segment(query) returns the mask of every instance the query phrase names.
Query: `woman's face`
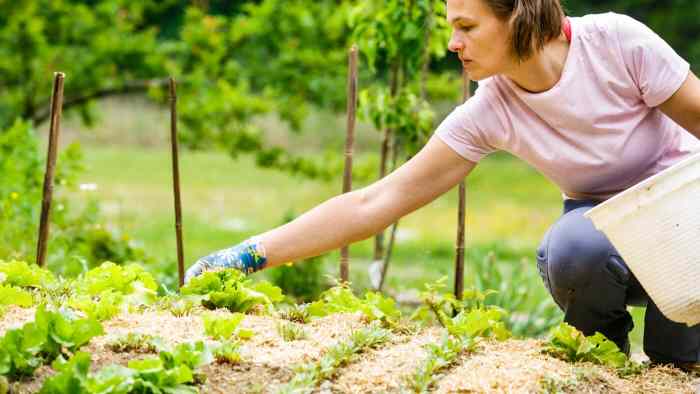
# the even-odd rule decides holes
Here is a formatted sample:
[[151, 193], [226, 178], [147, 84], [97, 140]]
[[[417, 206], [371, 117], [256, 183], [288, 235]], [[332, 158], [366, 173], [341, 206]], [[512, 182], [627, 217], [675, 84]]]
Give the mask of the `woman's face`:
[[464, 68], [472, 80], [480, 80], [498, 74], [504, 73], [514, 64], [509, 40], [510, 32], [508, 24], [499, 19], [482, 0], [447, 0], [447, 19], [453, 30], [448, 45], [449, 50], [458, 54]]

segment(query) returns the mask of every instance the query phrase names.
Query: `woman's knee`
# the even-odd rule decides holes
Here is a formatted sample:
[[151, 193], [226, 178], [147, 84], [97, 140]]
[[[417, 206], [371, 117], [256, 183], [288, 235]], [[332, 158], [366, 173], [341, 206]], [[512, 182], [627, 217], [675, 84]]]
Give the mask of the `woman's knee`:
[[591, 221], [583, 216], [584, 212], [590, 208], [580, 208], [571, 211], [560, 218], [552, 227], [545, 236], [537, 252], [537, 256], [539, 269], [551, 291], [562, 290], [573, 291], [586, 287], [595, 279], [598, 274], [603, 273], [604, 266], [614, 252], [614, 248], [603, 234], [595, 229]]

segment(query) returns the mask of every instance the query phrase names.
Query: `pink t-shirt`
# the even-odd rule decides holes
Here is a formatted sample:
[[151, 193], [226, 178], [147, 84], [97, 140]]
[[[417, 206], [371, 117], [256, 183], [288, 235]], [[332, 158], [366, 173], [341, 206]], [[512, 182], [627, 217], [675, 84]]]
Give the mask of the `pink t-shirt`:
[[469, 161], [477, 162], [485, 155], [503, 149], [524, 160], [554, 182], [568, 198], [604, 200], [661, 171], [700, 149], [700, 141], [666, 116], [656, 107], [672, 96], [689, 75], [689, 64], [657, 35], [643, 24], [625, 15], [607, 13], [570, 18], [572, 30], [572, 41], [560, 80], [548, 91], [537, 93], [526, 92], [504, 76], [495, 76], [482, 81], [473, 97], [455, 109], [438, 127], [436, 134], [454, 150]]

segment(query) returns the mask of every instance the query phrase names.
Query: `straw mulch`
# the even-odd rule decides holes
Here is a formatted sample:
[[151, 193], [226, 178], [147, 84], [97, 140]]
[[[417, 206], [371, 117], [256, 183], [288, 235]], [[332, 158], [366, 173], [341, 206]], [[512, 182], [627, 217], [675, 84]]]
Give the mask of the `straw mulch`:
[[[586, 363], [572, 364], [555, 359], [541, 353], [541, 340], [510, 340], [505, 342], [485, 341], [475, 353], [462, 356], [458, 362], [437, 376], [435, 390], [441, 393], [524, 393], [547, 392], [582, 393], [696, 393], [696, 387], [700, 381], [676, 369], [668, 367], [656, 367], [639, 376], [621, 379], [612, 370]], [[319, 319], [305, 325], [307, 339], [287, 342], [282, 339], [276, 329], [277, 319], [265, 316], [247, 316], [241, 327], [253, 329], [256, 335], [244, 343], [240, 349], [243, 360], [239, 365], [213, 364], [201, 369], [207, 376], [207, 383], [199, 391], [203, 393], [260, 393], [273, 392], [294, 375], [293, 367], [301, 363], [319, 359], [327, 348], [348, 339], [352, 331], [364, 325], [360, 315], [344, 314]], [[425, 344], [439, 342], [442, 334], [441, 329], [431, 328], [414, 335], [395, 335], [388, 344], [360, 355], [351, 364], [340, 369], [333, 379], [320, 385], [316, 392], [325, 393], [398, 393], [404, 391], [406, 377], [414, 371], [426, 356]], [[161, 336], [169, 344], [206, 340], [200, 316], [175, 317], [168, 313], [151, 311], [140, 314], [124, 314], [103, 324], [107, 334], [94, 340], [83, 349], [91, 354], [93, 371], [113, 363], [125, 365], [130, 359], [146, 357], [142, 354], [128, 353], [115, 353], [106, 348], [106, 344], [130, 332]], [[10, 308], [0, 319], [0, 336], [8, 329], [19, 327], [33, 318], [33, 309]], [[54, 372], [46, 366], [39, 369], [32, 380], [19, 383], [16, 388], [19, 393], [37, 392], [43, 381]]]

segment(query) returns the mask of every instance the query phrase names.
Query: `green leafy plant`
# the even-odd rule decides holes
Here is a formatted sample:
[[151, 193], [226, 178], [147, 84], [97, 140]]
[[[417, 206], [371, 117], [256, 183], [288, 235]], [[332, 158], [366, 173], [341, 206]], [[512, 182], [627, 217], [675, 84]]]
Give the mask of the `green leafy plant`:
[[57, 359], [52, 366], [58, 373], [45, 381], [40, 392], [46, 394], [61, 394], [136, 393], [197, 393], [197, 389], [193, 385], [203, 382], [203, 376], [197, 373], [198, 369], [214, 360], [211, 350], [207, 345], [200, 341], [193, 344], [185, 343], [177, 346], [171, 350], [161, 350], [158, 357], [130, 361], [127, 367], [116, 365], [108, 366], [93, 374], [89, 372], [90, 357], [87, 353], [79, 352], [66, 362], [63, 358]]
[[511, 335], [503, 321], [506, 315], [503, 309], [493, 306], [486, 305], [485, 301], [487, 297], [495, 292], [490, 290], [484, 293], [471, 289], [465, 290], [459, 300], [451, 293], [444, 293], [446, 276], [433, 283], [427, 283], [420, 296], [425, 305], [417, 310], [411, 318], [427, 319], [427, 311], [431, 311], [441, 325], [453, 336], [474, 338], [483, 337], [494, 337], [499, 340], [507, 339]]
[[591, 336], [586, 336], [575, 328], [567, 323], [562, 323], [558, 326], [551, 329], [549, 341], [545, 344], [543, 351], [548, 354], [569, 362], [575, 362], [584, 361], [607, 366], [616, 369], [622, 376], [640, 373], [644, 367], [640, 364], [631, 361], [625, 354], [621, 352], [616, 344], [608, 339], [602, 334], [598, 332]]
[[132, 307], [150, 305], [156, 301], [157, 295], [157, 284], [150, 273], [146, 272], [143, 267], [137, 264], [122, 266], [110, 262], [106, 262], [83, 274], [71, 284], [71, 291], [66, 302], [69, 307], [81, 311], [87, 315], [100, 321], [107, 320]]
[[277, 322], [276, 327], [277, 331], [282, 338], [286, 341], [293, 341], [307, 338], [307, 334], [302, 326], [296, 323], [292, 322]]
[[181, 295], [201, 295], [202, 305], [210, 309], [225, 308], [232, 312], [238, 312], [245, 313], [258, 306], [266, 307], [284, 299], [281, 289], [265, 281], [254, 282], [250, 279], [246, 279], [245, 275], [236, 269], [229, 269], [219, 271], [207, 272], [193, 279], [186, 285], [181, 288]]
[[111, 291], [122, 294], [128, 298], [146, 304], [150, 303], [155, 299], [158, 286], [152, 275], [145, 270], [141, 265], [137, 264], [120, 265], [110, 262], [105, 262], [99, 266], [89, 271], [77, 279], [75, 283], [76, 292], [80, 294], [86, 294], [92, 296], [98, 296], [106, 291]]
[[220, 316], [210, 313], [204, 315], [202, 318], [206, 334], [211, 337], [218, 340], [229, 340], [234, 334], [241, 339], [249, 339], [254, 335], [252, 330], [238, 328], [240, 324], [244, 319], [245, 315], [241, 313], [234, 313], [228, 316]]
[[144, 353], [156, 353], [159, 349], [163, 347], [162, 340], [158, 337], [152, 335], [140, 333], [129, 333], [126, 335], [118, 338], [104, 345], [110, 350], [117, 353], [131, 352]]
[[67, 314], [45, 310], [44, 306], [40, 305], [36, 312], [34, 321], [26, 324], [20, 329], [9, 330], [0, 341], [0, 375], [5, 375], [12, 379], [24, 376], [30, 376], [38, 366], [51, 362], [61, 355], [69, 353], [73, 353], [86, 344], [94, 337], [100, 335], [104, 332], [100, 323], [92, 319], [76, 319]]
[[106, 290], [97, 296], [81, 295], [76, 295], [68, 299], [67, 305], [72, 308], [83, 312], [86, 316], [100, 321], [104, 321], [112, 318], [123, 311], [123, 306], [124, 298], [123, 294], [110, 290]]
[[405, 378], [406, 388], [410, 391], [417, 393], [422, 393], [427, 392], [438, 376], [439, 372], [449, 367], [455, 363], [460, 355], [474, 350], [477, 342], [468, 337], [453, 337], [445, 335], [440, 344], [428, 344], [426, 347], [428, 351], [428, 356], [413, 373]]
[[174, 317], [181, 317], [190, 315], [200, 306], [202, 301], [200, 296], [182, 296], [175, 294], [169, 294], [159, 298], [154, 306], [156, 309], [170, 312]]
[[363, 314], [367, 321], [379, 321], [386, 327], [394, 329], [400, 328], [400, 323], [401, 313], [393, 299], [386, 297], [379, 293], [373, 292], [367, 292], [362, 299], [358, 298], [347, 285], [341, 285], [332, 288], [324, 292], [321, 296], [319, 300], [308, 305], [307, 310], [311, 317], [321, 317], [336, 313], [355, 313], [359, 312]]
[[338, 368], [348, 363], [358, 354], [366, 350], [380, 345], [388, 341], [391, 336], [391, 331], [383, 328], [376, 322], [368, 326], [353, 332], [349, 340], [338, 344], [328, 349], [321, 359], [315, 362], [304, 364], [296, 368], [296, 374], [289, 383], [281, 388], [279, 393], [311, 393], [318, 383], [333, 376]]
[[222, 342], [217, 346], [215, 348], [213, 352], [215, 359], [218, 363], [227, 364], [238, 364], [241, 360], [241, 356], [239, 352], [240, 342], [236, 341], [228, 340]]
[[17, 287], [11, 286], [0, 285], [0, 316], [4, 313], [5, 307], [12, 305], [16, 305], [22, 307], [31, 307], [33, 304], [33, 299], [32, 294], [27, 291]]
[[279, 317], [282, 319], [287, 320], [298, 323], [304, 324], [309, 322], [310, 318], [309, 312], [306, 304], [293, 304], [279, 311]]
[[439, 372], [453, 364], [460, 355], [474, 351], [482, 338], [494, 338], [498, 340], [508, 339], [511, 335], [503, 321], [505, 312], [499, 308], [485, 305], [485, 298], [493, 292], [482, 293], [475, 290], [464, 291], [460, 300], [452, 294], [443, 292], [445, 285], [446, 277], [435, 282], [426, 284], [425, 289], [421, 294], [421, 298], [426, 305], [415, 312], [413, 318], [419, 317], [426, 320], [426, 314], [432, 311], [438, 322], [448, 331], [440, 344], [431, 344], [427, 345], [428, 354], [426, 358], [414, 372], [404, 379], [408, 390], [418, 393], [427, 392], [436, 379]]
[[31, 288], [42, 289], [54, 283], [57, 280], [51, 272], [36, 265], [30, 265], [23, 261], [17, 261], [15, 260], [7, 262], [0, 260], [0, 272], [2, 279], [0, 283], [11, 286], [26, 288]]

